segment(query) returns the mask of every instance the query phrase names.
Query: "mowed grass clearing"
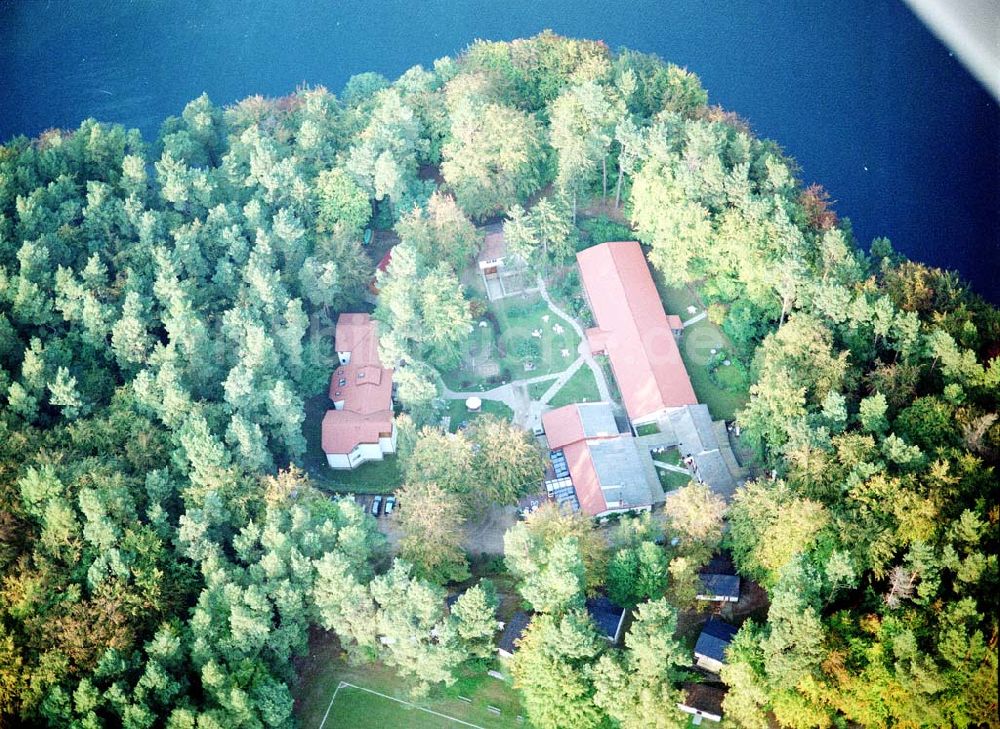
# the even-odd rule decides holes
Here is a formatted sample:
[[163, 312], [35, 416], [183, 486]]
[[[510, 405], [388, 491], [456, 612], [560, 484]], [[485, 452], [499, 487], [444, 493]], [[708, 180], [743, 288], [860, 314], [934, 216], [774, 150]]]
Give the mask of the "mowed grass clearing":
[[733, 420], [737, 411], [743, 408], [748, 400], [748, 392], [734, 392], [721, 388], [713, 379], [708, 365], [713, 356], [711, 349], [732, 351], [730, 341], [715, 325], [705, 319], [685, 328], [680, 344], [680, 351], [691, 382], [699, 401], [707, 405], [714, 419]]
[[[479, 353], [477, 362], [481, 367], [487, 360], [499, 366], [499, 380], [528, 379], [565, 370], [576, 359], [579, 338], [569, 324], [551, 311], [545, 301], [538, 294], [528, 294], [490, 302], [489, 309], [499, 330], [495, 333], [492, 326], [481, 326], [476, 322], [468, 342], [468, 351]], [[459, 391], [481, 391], [495, 386], [499, 383], [495, 377], [483, 378], [470, 368], [468, 356], [459, 368], [442, 373], [442, 378], [449, 388]], [[531, 362], [532, 368], [525, 369], [525, 362]]]
[[[409, 694], [409, 684], [390, 668], [380, 663], [351, 665], [344, 658], [335, 635], [318, 629], [312, 629], [308, 655], [295, 661], [299, 680], [293, 692], [295, 697], [294, 712], [298, 725], [306, 729], [349, 727], [353, 729], [370, 729], [444, 727], [452, 729], [469, 725], [486, 729], [508, 729], [530, 727], [529, 721], [517, 722], [517, 716], [523, 714], [517, 692], [506, 682], [486, 676], [485, 669], [463, 672], [454, 686], [433, 691], [430, 696], [416, 700]], [[381, 696], [363, 691], [350, 691], [342, 697], [342, 682], [385, 695]], [[498, 707], [502, 712], [499, 716], [489, 711], [488, 706]], [[414, 709], [408, 703], [444, 716]], [[459, 696], [467, 697], [471, 702], [462, 701]]]
[[660, 468], [656, 468], [656, 472], [664, 492], [668, 492], [688, 485], [692, 480], [691, 474], [685, 474], [670, 470]]
[[328, 729], [368, 727], [406, 727], [414, 729], [435, 729], [465, 726], [479, 726], [449, 717], [409, 702], [343, 682], [338, 687], [329, 706], [329, 712], [321, 723], [319, 729]]
[[[685, 328], [679, 346], [682, 358], [699, 402], [706, 404], [715, 419], [733, 420], [737, 411], [743, 408], [748, 400], [748, 393], [728, 391], [714, 381], [708, 368], [713, 356], [711, 350], [733, 352], [732, 343], [722, 330], [706, 318]], [[667, 286], [660, 272], [651, 267], [655, 284], [668, 314], [676, 314], [686, 321], [695, 316], [688, 311], [689, 306], [694, 306], [698, 314], [706, 310], [696, 292], [689, 286]]]

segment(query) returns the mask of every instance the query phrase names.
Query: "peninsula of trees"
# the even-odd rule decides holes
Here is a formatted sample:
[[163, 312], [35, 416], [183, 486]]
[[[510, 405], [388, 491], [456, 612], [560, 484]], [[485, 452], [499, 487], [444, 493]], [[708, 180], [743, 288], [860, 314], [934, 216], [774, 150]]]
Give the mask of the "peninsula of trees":
[[[510, 248], [540, 274], [560, 276], [559, 294], [586, 316], [572, 268], [575, 251], [615, 235], [638, 239], [662, 284], [694, 290], [729, 341], [749, 399], [734, 418], [754, 453], [756, 473], [727, 504], [694, 483], [660, 512], [604, 527], [546, 506], [507, 531], [501, 573], [534, 614], [509, 668], [530, 724], [537, 727], [682, 727], [681, 683], [698, 679], [678, 631], [678, 615], [693, 608], [696, 574], [720, 548], [730, 553], [740, 575], [764, 588], [767, 607], [741, 623], [717, 682], [726, 689], [724, 723], [734, 727], [997, 726], [997, 466], [1000, 461], [1000, 314], [953, 274], [905, 259], [883, 238], [862, 250], [820, 186], [804, 186], [795, 163], [733, 113], [712, 105], [695, 74], [643, 53], [547, 34], [507, 43], [478, 41], [457, 56], [410, 69], [393, 82], [371, 72], [353, 77], [339, 94], [308, 86], [280, 99], [252, 97], [222, 109], [202, 95], [164, 123], [156, 140], [95, 120], [0, 145], [0, 726], [205, 728], [294, 726], [295, 658], [307, 654], [311, 629], [331, 631], [352, 661], [388, 665], [423, 696], [453, 683], [460, 669], [493, 660], [498, 599], [493, 584], [470, 581], [469, 559], [456, 536], [463, 522], [491, 504], [511, 504], [541, 479], [542, 458], [529, 434], [487, 416], [454, 436], [441, 431], [443, 375], [461, 359], [481, 306], [460, 279], [482, 244], [481, 224], [502, 225]], [[384, 362], [396, 369], [403, 539], [393, 549], [359, 505], [311, 478], [305, 402], [327, 387], [333, 362], [331, 327], [341, 312], [373, 308]], [[583, 609], [585, 597], [606, 593], [632, 613], [621, 647], [601, 641]], [[372, 231], [399, 238], [380, 273], [364, 244]], [[467, 586], [449, 608], [445, 587]]]

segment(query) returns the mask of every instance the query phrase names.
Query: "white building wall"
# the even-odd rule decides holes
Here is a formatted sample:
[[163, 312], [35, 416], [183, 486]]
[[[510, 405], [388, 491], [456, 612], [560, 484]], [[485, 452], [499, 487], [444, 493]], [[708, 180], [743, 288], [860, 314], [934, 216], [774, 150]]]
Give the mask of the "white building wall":
[[713, 713], [700, 710], [678, 702], [677, 706], [680, 710], [691, 715], [708, 719], [715, 722], [721, 722], [721, 716]]
[[697, 665], [711, 672], [718, 674], [723, 666], [723, 663], [714, 659], [695, 652], [696, 662]]
[[349, 469], [352, 467], [347, 455], [348, 454], [336, 454], [328, 453], [327, 456], [328, 464], [331, 468], [338, 469]]
[[395, 453], [397, 438], [397, 431], [394, 423], [389, 437], [384, 437], [380, 438], [379, 443], [380, 448], [383, 454], [388, 454]]
[[390, 436], [380, 438], [377, 443], [364, 443], [357, 446], [348, 454], [327, 454], [328, 465], [332, 468], [339, 469], [353, 469], [366, 462], [371, 461], [382, 460], [385, 454], [395, 453], [397, 440], [397, 431], [394, 423]]

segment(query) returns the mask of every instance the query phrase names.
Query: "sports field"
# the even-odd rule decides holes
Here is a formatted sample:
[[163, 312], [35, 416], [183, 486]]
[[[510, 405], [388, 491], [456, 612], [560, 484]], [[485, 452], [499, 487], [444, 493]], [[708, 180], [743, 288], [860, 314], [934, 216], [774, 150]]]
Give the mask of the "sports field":
[[339, 727], [402, 727], [417, 729], [455, 729], [462, 727], [484, 728], [466, 721], [372, 690], [341, 682], [335, 691], [319, 729], [335, 729]]
[[517, 693], [508, 682], [487, 676], [485, 667], [467, 667], [460, 670], [455, 685], [446, 688], [440, 687], [428, 696], [414, 700], [410, 694], [410, 684], [398, 676], [393, 669], [380, 663], [351, 664], [345, 661], [335, 637], [317, 629], [311, 638], [309, 655], [296, 660], [300, 679], [295, 690], [297, 723], [304, 729], [335, 729], [342, 728], [359, 729], [430, 728], [529, 729], [529, 721], [518, 719], [524, 712]]

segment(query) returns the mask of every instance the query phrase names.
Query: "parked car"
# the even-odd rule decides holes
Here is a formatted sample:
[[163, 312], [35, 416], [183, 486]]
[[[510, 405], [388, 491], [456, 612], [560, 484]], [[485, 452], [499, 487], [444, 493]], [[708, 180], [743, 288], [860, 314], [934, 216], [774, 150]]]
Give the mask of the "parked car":
[[384, 513], [386, 515], [391, 515], [395, 507], [396, 501], [395, 496], [388, 496], [385, 502]]
[[378, 495], [374, 497], [371, 507], [371, 514], [375, 517], [379, 517], [382, 503], [382, 495]]

